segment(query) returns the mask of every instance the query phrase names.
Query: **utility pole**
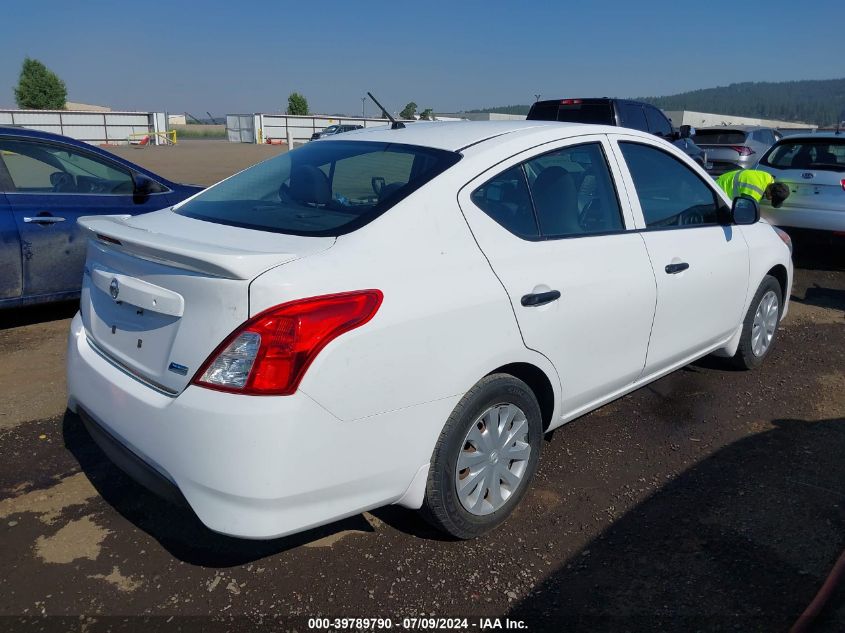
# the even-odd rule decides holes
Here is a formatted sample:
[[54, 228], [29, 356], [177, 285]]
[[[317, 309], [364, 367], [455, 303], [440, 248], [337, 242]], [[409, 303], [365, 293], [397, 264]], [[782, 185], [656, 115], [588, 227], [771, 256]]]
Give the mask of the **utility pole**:
[[365, 104], [367, 97], [365, 96], [363, 97], [361, 97], [362, 105], [362, 118], [365, 118]]

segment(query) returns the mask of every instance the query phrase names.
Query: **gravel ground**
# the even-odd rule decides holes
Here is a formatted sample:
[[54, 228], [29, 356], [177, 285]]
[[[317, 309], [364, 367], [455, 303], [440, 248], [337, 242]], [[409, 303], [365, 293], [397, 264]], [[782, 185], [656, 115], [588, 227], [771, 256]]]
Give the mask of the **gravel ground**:
[[[186, 510], [165, 503], [131, 481], [107, 461], [88, 436], [77, 417], [64, 411], [64, 339], [75, 307], [68, 304], [0, 313], [0, 536], [4, 567], [0, 579], [0, 630], [255, 630], [258, 622], [308, 630], [306, 616], [392, 617], [397, 629], [401, 618], [426, 615], [471, 617], [469, 630], [478, 630], [479, 616], [521, 619], [530, 631], [785, 631], [808, 604], [845, 545], [845, 271], [841, 249], [818, 250], [799, 244], [793, 303], [770, 358], [757, 372], [733, 372], [710, 358], [702, 360], [563, 427], [544, 443], [539, 471], [521, 507], [497, 532], [473, 542], [451, 542], [429, 528], [412, 512], [391, 506], [292, 537], [265, 542], [235, 540], [209, 532]], [[180, 147], [130, 151], [133, 158], [168, 176], [199, 181], [166, 166]], [[813, 631], [845, 631], [845, 587], [839, 587]], [[267, 148], [237, 145], [227, 160], [230, 171], [262, 157]]]

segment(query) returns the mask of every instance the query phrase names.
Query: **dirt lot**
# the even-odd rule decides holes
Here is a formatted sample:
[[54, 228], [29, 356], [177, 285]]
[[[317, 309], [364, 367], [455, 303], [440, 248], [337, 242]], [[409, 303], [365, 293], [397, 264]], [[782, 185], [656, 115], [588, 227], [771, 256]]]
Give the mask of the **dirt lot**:
[[108, 150], [127, 160], [131, 161], [177, 182], [205, 185], [210, 185], [257, 162], [263, 161], [286, 151], [286, 145], [265, 145], [245, 144], [214, 140], [180, 140], [176, 146], [144, 147], [131, 146], [111, 147]]
[[[208, 532], [188, 511], [162, 502], [124, 476], [102, 456], [75, 416], [65, 412], [63, 363], [66, 332], [75, 307], [67, 304], [0, 314], [0, 536], [4, 567], [0, 579], [0, 630], [234, 630], [254, 630], [258, 621], [307, 630], [307, 620], [275, 620], [303, 616], [393, 617], [397, 625], [403, 616], [505, 616], [526, 621], [529, 631], [786, 631], [813, 596], [845, 544], [845, 270], [841, 252], [799, 246], [792, 307], [768, 362], [756, 372], [735, 372], [707, 358], [559, 429], [544, 446], [538, 475], [517, 514], [491, 536], [472, 542], [450, 542], [428, 528], [412, 513], [392, 506], [292, 537], [266, 542], [239, 541]], [[198, 141], [173, 148], [122, 151], [134, 160], [178, 181], [208, 182], [279, 151], [275, 148]], [[813, 631], [845, 631], [845, 586], [839, 588]]]

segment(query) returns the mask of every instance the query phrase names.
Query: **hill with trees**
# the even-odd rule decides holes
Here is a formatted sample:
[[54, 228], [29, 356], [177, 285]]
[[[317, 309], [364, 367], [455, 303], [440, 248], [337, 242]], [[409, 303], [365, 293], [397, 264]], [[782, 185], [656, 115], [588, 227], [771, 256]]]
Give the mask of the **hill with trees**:
[[[636, 97], [636, 99], [651, 103], [665, 110], [687, 110], [791, 121], [801, 121], [822, 126], [833, 125], [845, 112], [845, 78], [825, 80], [807, 80], [780, 82], [745, 82], [719, 87], [696, 90], [668, 96], [652, 97]], [[527, 114], [530, 105], [511, 105], [473, 110], [469, 112], [492, 112], [512, 114]]]

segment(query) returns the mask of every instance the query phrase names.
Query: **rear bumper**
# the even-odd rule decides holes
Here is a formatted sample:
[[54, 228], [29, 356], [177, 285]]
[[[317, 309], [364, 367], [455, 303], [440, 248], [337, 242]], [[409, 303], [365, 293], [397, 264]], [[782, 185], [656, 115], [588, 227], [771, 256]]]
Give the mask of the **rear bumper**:
[[786, 206], [776, 209], [764, 204], [761, 208], [761, 216], [771, 224], [782, 227], [791, 227], [814, 230], [840, 232], [845, 231], [845, 206], [840, 210], [827, 210], [823, 209]]
[[341, 422], [301, 391], [287, 397], [257, 397], [223, 393], [190, 386], [176, 398], [159, 393], [120, 370], [90, 347], [79, 314], [72, 321], [67, 358], [69, 407], [81, 413], [95, 440], [118, 465], [143, 484], [173, 499], [174, 488], [209, 529], [233, 536], [262, 539], [283, 536], [393, 502], [419, 507], [419, 489], [437, 436], [458, 396], [351, 422]]

